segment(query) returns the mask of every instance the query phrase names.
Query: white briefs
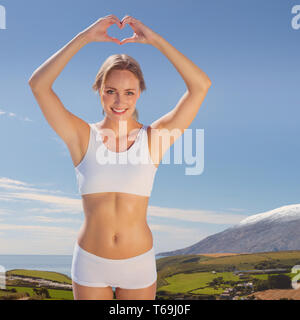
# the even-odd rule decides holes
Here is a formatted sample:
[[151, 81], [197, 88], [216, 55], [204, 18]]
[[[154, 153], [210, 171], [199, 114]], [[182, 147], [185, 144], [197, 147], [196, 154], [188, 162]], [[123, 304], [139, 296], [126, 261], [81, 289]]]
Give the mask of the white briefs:
[[148, 287], [157, 280], [157, 275], [155, 253], [153, 247], [148, 251], [140, 255], [125, 259], [110, 259], [101, 257], [93, 254], [81, 248], [76, 241], [74, 248], [71, 272], [72, 280], [80, 285], [92, 287], [108, 287], [106, 286], [117, 287], [127, 289], [135, 289]]

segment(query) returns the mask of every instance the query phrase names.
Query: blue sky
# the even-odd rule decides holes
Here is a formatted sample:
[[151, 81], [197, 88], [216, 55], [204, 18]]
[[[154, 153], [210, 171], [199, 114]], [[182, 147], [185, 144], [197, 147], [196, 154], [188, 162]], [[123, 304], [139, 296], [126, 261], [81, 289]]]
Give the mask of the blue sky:
[[[211, 88], [191, 126], [194, 139], [196, 129], [204, 129], [204, 172], [200, 175], [185, 175], [186, 164], [161, 164], [156, 175], [148, 211], [148, 223], [153, 233], [156, 252], [183, 248], [237, 223], [248, 216], [286, 205], [299, 203], [300, 159], [299, 136], [300, 132], [299, 69], [300, 30], [292, 29], [292, 7], [300, 2], [283, 0], [177, 1], [87, 1], [77, 2], [64, 0], [34, 1], [0, 0], [0, 4], [6, 8], [6, 30], [0, 30], [0, 146], [1, 150], [0, 183], [0, 254], [72, 254], [73, 246], [84, 217], [71, 158], [64, 143], [47, 123], [32, 94], [27, 83], [33, 71], [80, 32], [101, 17], [112, 13], [121, 19], [128, 14], [138, 19], [159, 34], [206, 72], [212, 81]], [[54, 89], [64, 104], [70, 111], [88, 122], [96, 122], [103, 119], [100, 99], [92, 90], [92, 83], [100, 66], [108, 56], [117, 53], [127, 53], [139, 61], [143, 71], [147, 88], [137, 103], [140, 123], [149, 124], [173, 109], [186, 90], [185, 83], [175, 68], [159, 50], [149, 45], [131, 43], [121, 46], [108, 42], [88, 44], [73, 57], [54, 84]], [[114, 25], [107, 31], [110, 35], [122, 39], [133, 34], [129, 26], [121, 31]]]

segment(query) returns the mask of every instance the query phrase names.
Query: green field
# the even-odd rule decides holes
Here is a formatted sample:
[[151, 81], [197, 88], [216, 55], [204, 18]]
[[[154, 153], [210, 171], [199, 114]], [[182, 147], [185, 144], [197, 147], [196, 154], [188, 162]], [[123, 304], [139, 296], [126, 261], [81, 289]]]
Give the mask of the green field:
[[15, 270], [10, 270], [5, 273], [8, 275], [18, 275], [34, 277], [50, 280], [62, 283], [71, 284], [72, 284], [72, 279], [67, 276], [63, 274], [55, 272], [45, 271], [30, 270], [22, 269], [13, 269]]
[[[227, 284], [214, 287], [208, 287], [207, 283], [218, 277], [222, 276], [224, 281], [247, 282], [249, 280], [240, 279], [232, 271], [274, 269], [283, 268], [289, 270], [295, 265], [300, 265], [300, 251], [284, 251], [282, 252], [269, 252], [250, 254], [241, 254], [230, 256], [216, 257], [197, 255], [181, 255], [162, 258], [157, 260], [158, 279], [157, 291], [158, 295], [163, 292], [164, 296], [168, 294], [172, 295], [181, 293], [185, 295], [188, 294], [193, 296], [197, 294], [200, 295], [219, 295], [223, 292], [225, 288], [229, 288], [234, 286]], [[249, 279], [260, 279], [267, 280], [269, 274], [252, 274]], [[285, 273], [292, 278], [296, 274]], [[216, 272], [214, 275], [212, 271]]]
[[[216, 288], [209, 286], [209, 282], [218, 277], [222, 277], [224, 281], [233, 281], [237, 283], [240, 282], [252, 282], [253, 279], [258, 279], [267, 280], [269, 276], [278, 274], [259, 274], [257, 275], [253, 274], [249, 275], [249, 280], [241, 280], [238, 276], [231, 272], [227, 272], [219, 273], [212, 274], [211, 272], [202, 272], [198, 273], [186, 274], [181, 273], [164, 279], [169, 284], [160, 286], [158, 291], [166, 291], [172, 293], [170, 294], [179, 293], [205, 294], [208, 295], [218, 295], [222, 293], [226, 288], [231, 288], [235, 286], [228, 284], [222, 284]], [[283, 273], [291, 278], [295, 276], [295, 274], [287, 273]]]
[[[66, 275], [60, 273], [47, 271], [30, 270], [22, 269], [14, 269], [6, 272], [6, 275], [12, 275], [28, 277], [34, 278], [38, 278], [55, 281], [61, 283], [72, 284], [72, 280]], [[51, 298], [43, 300], [62, 300], [66, 299], [69, 300], [73, 300], [73, 294], [72, 290], [54, 289], [47, 289], [49, 293]], [[15, 288], [18, 293], [23, 293], [27, 292], [31, 297], [37, 294], [33, 290], [34, 287], [17, 286], [13, 286], [7, 285], [5, 289], [10, 289]], [[8, 292], [6, 291], [0, 290], [0, 297], [13, 294], [12, 292]]]
[[209, 294], [218, 294], [222, 293], [224, 289], [222, 288], [215, 289], [210, 287], [208, 289], [208, 283], [214, 279], [222, 276], [225, 281], [238, 281], [239, 277], [234, 275], [230, 272], [218, 273], [213, 274], [210, 272], [202, 272], [198, 273], [184, 274], [183, 273], [172, 276], [164, 279], [170, 284], [159, 287], [159, 290], [165, 290], [171, 293], [175, 293], [179, 292], [186, 293], [190, 292], [194, 293]]
[[[50, 295], [51, 298], [45, 299], [43, 300], [73, 300], [73, 295], [72, 291], [68, 290], [48, 289], [48, 291]], [[33, 288], [27, 287], [10, 286], [6, 286], [7, 289], [10, 289], [15, 288], [17, 292], [27, 292], [31, 297], [36, 294], [35, 293], [33, 290]], [[12, 294], [9, 292], [7, 292], [0, 289], [0, 297], [5, 295]]]
[[271, 267], [276, 268], [282, 267], [291, 269], [295, 265], [300, 265], [300, 251], [285, 251], [281, 252], [271, 252], [248, 254], [244, 254], [222, 257], [210, 257], [199, 255], [183, 255], [161, 258], [157, 260], [157, 268], [162, 278], [173, 275], [177, 273], [185, 273], [206, 272], [215, 271], [219, 272], [239, 270], [248, 270], [257, 269], [256, 266], [264, 263]]

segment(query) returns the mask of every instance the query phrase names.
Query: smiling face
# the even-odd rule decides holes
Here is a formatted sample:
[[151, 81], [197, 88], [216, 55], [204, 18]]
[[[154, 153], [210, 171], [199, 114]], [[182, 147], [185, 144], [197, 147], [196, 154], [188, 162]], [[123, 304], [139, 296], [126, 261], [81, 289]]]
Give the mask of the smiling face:
[[135, 110], [136, 103], [140, 95], [139, 81], [137, 77], [131, 72], [127, 70], [114, 70], [107, 76], [102, 93], [99, 88], [99, 93], [104, 111], [106, 114], [106, 116], [113, 120], [124, 120], [131, 119], [133, 114]]

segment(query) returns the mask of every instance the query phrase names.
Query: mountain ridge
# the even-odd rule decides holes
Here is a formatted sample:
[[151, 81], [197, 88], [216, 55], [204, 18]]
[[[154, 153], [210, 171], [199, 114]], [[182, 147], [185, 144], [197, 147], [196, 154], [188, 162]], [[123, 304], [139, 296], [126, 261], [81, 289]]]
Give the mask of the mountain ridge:
[[180, 249], [159, 253], [156, 255], [165, 256], [169, 256], [185, 254], [218, 253], [228, 252], [235, 253], [248, 253], [278, 251], [295, 250], [300, 250], [300, 204], [293, 204], [279, 207], [275, 209], [249, 216], [244, 219], [235, 225], [228, 228], [221, 232], [209, 236], [190, 246]]

